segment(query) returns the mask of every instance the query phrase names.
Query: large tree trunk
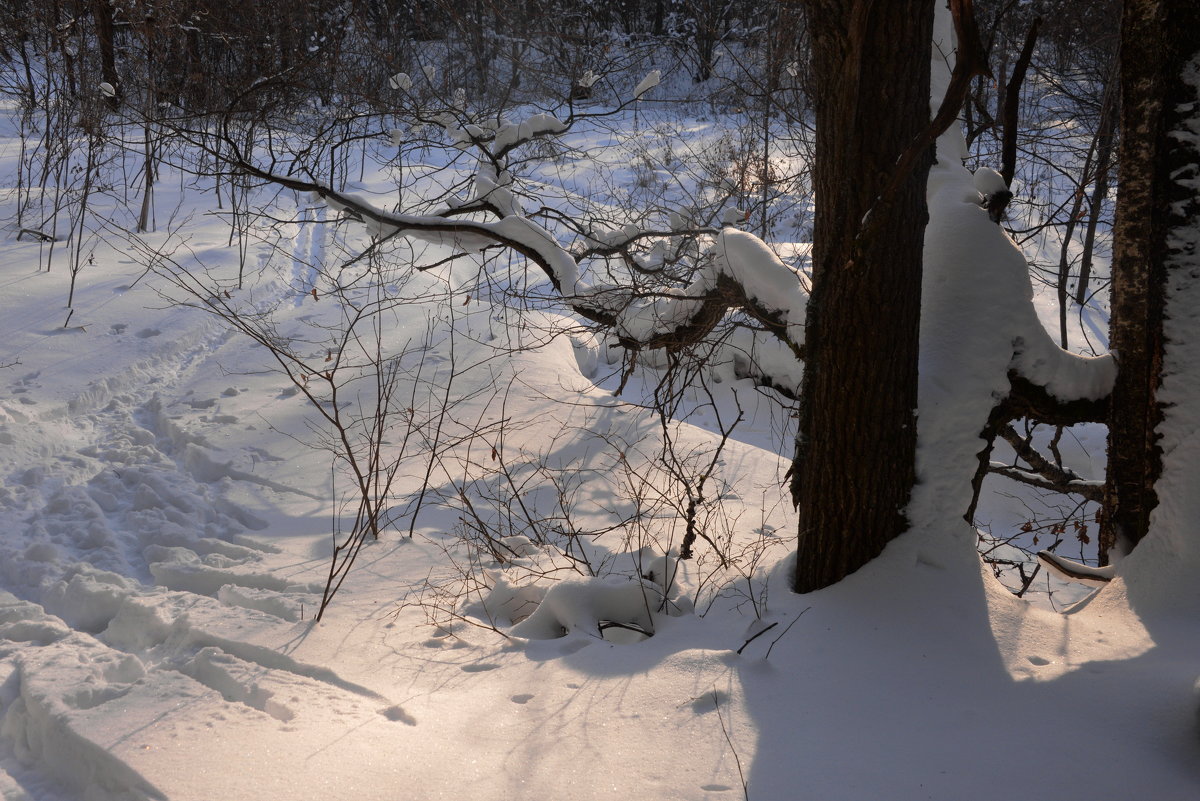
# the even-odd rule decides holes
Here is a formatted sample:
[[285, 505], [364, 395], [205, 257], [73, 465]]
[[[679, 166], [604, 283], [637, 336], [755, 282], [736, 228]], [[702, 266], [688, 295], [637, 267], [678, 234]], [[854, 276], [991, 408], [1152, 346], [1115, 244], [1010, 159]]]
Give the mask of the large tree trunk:
[[116, 67], [115, 56], [113, 11], [110, 0], [92, 0], [92, 11], [94, 19], [96, 40], [100, 59], [101, 79], [110, 84], [117, 90], [117, 94], [109, 98], [107, 102], [114, 109], [118, 107], [122, 89]]
[[814, 169], [817, 209], [814, 234], [813, 285], [806, 326], [806, 364], [792, 490], [800, 514], [795, 590], [804, 592], [828, 586], [864, 565], [906, 528], [905, 510], [913, 484], [916, 441], [917, 374], [923, 232], [927, 219], [925, 187], [933, 150], [928, 147], [890, 201], [878, 202], [902, 152], [930, 126], [929, 85], [933, 3], [928, 0], [871, 3], [860, 0], [811, 0], [808, 5], [816, 83], [817, 149]]
[[1120, 366], [1110, 405], [1108, 470], [1100, 538], [1101, 558], [1105, 563], [1114, 546], [1126, 552], [1147, 535], [1151, 511], [1159, 504], [1154, 485], [1162, 471], [1162, 454], [1156, 430], [1164, 415], [1158, 393], [1161, 382], [1164, 343], [1163, 326], [1172, 228], [1184, 222], [1188, 211], [1195, 212], [1195, 195], [1174, 179], [1194, 158], [1171, 132], [1178, 130], [1195, 96], [1182, 77], [1183, 68], [1200, 48], [1200, 7], [1192, 0], [1126, 0], [1122, 25], [1122, 102], [1119, 192], [1114, 239], [1111, 345]]

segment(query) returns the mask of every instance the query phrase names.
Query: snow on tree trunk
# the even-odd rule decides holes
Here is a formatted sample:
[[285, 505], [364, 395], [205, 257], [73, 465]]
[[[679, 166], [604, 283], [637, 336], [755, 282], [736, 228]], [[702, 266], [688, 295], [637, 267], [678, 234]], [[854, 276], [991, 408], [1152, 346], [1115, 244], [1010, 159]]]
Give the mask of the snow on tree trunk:
[[[1046, 409], [1069, 414], [1075, 406], [1102, 399], [1110, 392], [1115, 370], [1111, 357], [1085, 358], [1061, 350], [1036, 316], [1026, 257], [999, 225], [991, 221], [973, 175], [963, 166], [967, 146], [960, 126], [954, 125], [938, 138], [935, 163], [927, 180], [929, 219], [924, 238], [921, 302], [918, 440], [915, 485], [907, 512], [911, 529], [902, 542], [914, 562], [950, 567], [963, 577], [976, 577], [975, 529], [964, 520], [972, 495], [971, 478], [988, 443], [980, 436], [997, 408], [1035, 405], [1031, 399], [1018, 397], [1018, 385], [1039, 396]], [[949, 83], [954, 47], [949, 15], [942, 7], [935, 27], [931, 92], [936, 104]]]
[[1122, 65], [1125, 79], [1120, 189], [1113, 270], [1113, 345], [1121, 362], [1111, 422], [1106, 545], [1120, 549], [1137, 546], [1118, 568], [1132, 598], [1144, 607], [1155, 604], [1194, 610], [1200, 608], [1200, 584], [1194, 577], [1200, 566], [1200, 540], [1195, 529], [1200, 507], [1195, 478], [1200, 474], [1200, 449], [1195, 446], [1200, 413], [1200, 265], [1200, 7], [1189, 0], [1129, 0], [1123, 23]]
[[[971, 174], [963, 165], [967, 146], [960, 126], [954, 125], [938, 139], [935, 164], [928, 177], [929, 224], [925, 233], [922, 299], [917, 472], [917, 483], [908, 512], [913, 530], [909, 545], [916, 548], [919, 562], [966, 569], [975, 556], [975, 530], [963, 518], [971, 502], [970, 478], [986, 445], [980, 435], [994, 408], [1011, 392], [1009, 372], [1028, 362], [1027, 372], [1041, 383], [1061, 377], [1055, 368], [1035, 376], [1035, 365], [1063, 364], [1063, 385], [1053, 387], [1063, 397], [1076, 396], [1088, 382], [1075, 373], [1091, 366], [1065, 367], [1075, 359], [1058, 349], [1035, 315], [1026, 258], [1000, 227], [991, 221]], [[940, 14], [934, 36], [933, 97], [941, 99], [940, 91], [948, 82], [954, 47], [947, 13]]]
[[1191, 142], [1167, 132], [1184, 130], [1187, 114], [1194, 114], [1195, 92], [1180, 76], [1200, 44], [1200, 14], [1193, 3], [1137, 0], [1126, 3], [1122, 35], [1122, 67], [1123, 93], [1120, 190], [1114, 239], [1111, 345], [1121, 363], [1109, 419], [1109, 461], [1101, 539], [1102, 557], [1114, 549], [1126, 553], [1150, 531], [1151, 514], [1158, 502], [1155, 484], [1162, 470], [1163, 445], [1159, 441], [1163, 410], [1160, 385], [1164, 375], [1164, 320], [1171, 260], [1179, 253], [1173, 230], [1186, 223], [1186, 212], [1195, 213], [1195, 185], [1189, 187], [1187, 169], [1197, 158]]

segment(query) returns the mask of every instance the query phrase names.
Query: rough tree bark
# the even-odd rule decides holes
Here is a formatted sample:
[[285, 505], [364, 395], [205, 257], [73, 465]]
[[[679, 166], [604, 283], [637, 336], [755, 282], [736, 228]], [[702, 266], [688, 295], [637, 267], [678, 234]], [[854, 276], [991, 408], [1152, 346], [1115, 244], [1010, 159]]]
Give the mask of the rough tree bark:
[[1195, 160], [1183, 142], [1168, 133], [1180, 129], [1184, 115], [1193, 113], [1194, 92], [1181, 77], [1185, 66], [1200, 52], [1200, 7], [1192, 0], [1126, 0], [1122, 25], [1122, 102], [1119, 187], [1114, 246], [1110, 342], [1120, 366], [1110, 405], [1108, 465], [1100, 543], [1102, 564], [1115, 547], [1127, 552], [1148, 534], [1151, 511], [1159, 504], [1154, 486], [1162, 471], [1162, 453], [1156, 428], [1164, 416], [1158, 394], [1162, 376], [1167, 269], [1171, 254], [1171, 230], [1197, 211], [1196, 196], [1175, 179]]
[[802, 390], [800, 425], [791, 488], [800, 515], [795, 589], [803, 593], [832, 584], [867, 563], [907, 527], [904, 511], [913, 485], [916, 441], [917, 371], [923, 235], [928, 216], [924, 189], [933, 151], [927, 147], [896, 191], [880, 202], [902, 152], [929, 128], [930, 54], [934, 8], [929, 0], [877, 3], [854, 0], [810, 0], [808, 22], [813, 41], [813, 68], [817, 78], [815, 188], [818, 200], [814, 232], [813, 285], [806, 326], [807, 359]]
[[101, 79], [113, 86], [117, 93], [106, 102], [115, 110], [119, 105], [119, 99], [122, 93], [121, 83], [116, 69], [115, 56], [113, 10], [110, 0], [92, 0], [91, 8], [94, 20], [96, 40], [100, 58]]

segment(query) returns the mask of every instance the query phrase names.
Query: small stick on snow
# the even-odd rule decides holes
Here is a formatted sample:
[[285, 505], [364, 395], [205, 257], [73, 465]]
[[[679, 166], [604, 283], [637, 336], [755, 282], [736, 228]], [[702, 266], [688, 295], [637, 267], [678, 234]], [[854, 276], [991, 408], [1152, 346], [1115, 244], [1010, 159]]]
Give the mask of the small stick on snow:
[[736, 653], [740, 655], [750, 643], [778, 625], [778, 620], [765, 627], [745, 641], [742, 646], [737, 649]]

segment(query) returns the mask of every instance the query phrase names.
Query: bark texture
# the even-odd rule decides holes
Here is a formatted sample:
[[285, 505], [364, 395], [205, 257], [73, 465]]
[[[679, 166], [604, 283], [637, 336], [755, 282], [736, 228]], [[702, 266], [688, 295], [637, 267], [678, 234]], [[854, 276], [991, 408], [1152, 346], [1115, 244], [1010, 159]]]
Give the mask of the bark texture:
[[113, 9], [110, 0], [92, 0], [91, 6], [95, 27], [96, 41], [99, 53], [102, 80], [112, 85], [118, 94], [107, 101], [113, 109], [118, 108], [121, 91], [121, 85], [116, 68], [115, 56]]
[[792, 490], [800, 518], [795, 590], [805, 592], [830, 585], [867, 563], [908, 526], [904, 514], [914, 480], [922, 246], [927, 214], [925, 186], [933, 151], [927, 146], [897, 188], [890, 188], [900, 154], [929, 130], [929, 81], [933, 4], [927, 0], [875, 3], [858, 0], [813, 0], [808, 5], [817, 91], [817, 148], [814, 179], [818, 201], [814, 233], [813, 286], [806, 326], [806, 361]]
[[1177, 129], [1192, 97], [1180, 78], [1183, 67], [1200, 48], [1200, 5], [1193, 0], [1126, 0], [1122, 25], [1122, 101], [1119, 187], [1113, 264], [1111, 344], [1120, 367], [1110, 406], [1108, 469], [1100, 543], [1102, 563], [1115, 546], [1127, 551], [1147, 535], [1151, 511], [1159, 504], [1154, 485], [1163, 470], [1156, 429], [1163, 416], [1159, 395], [1164, 346], [1163, 321], [1166, 310], [1167, 265], [1171, 227], [1180, 224], [1179, 211], [1187, 206], [1188, 193], [1173, 177], [1192, 159], [1170, 132]]

